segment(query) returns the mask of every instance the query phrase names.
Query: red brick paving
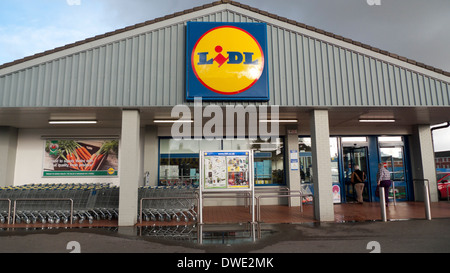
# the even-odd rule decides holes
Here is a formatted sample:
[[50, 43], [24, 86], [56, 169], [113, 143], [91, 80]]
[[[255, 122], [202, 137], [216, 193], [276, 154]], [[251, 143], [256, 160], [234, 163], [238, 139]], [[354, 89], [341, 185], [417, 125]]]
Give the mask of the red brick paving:
[[[261, 206], [261, 216], [260, 221], [264, 223], [308, 223], [315, 222], [313, 208], [312, 204], [308, 204], [303, 206], [303, 212], [300, 211], [300, 207], [291, 207], [280, 205], [265, 205]], [[361, 205], [354, 203], [334, 204], [335, 222], [360, 221], [381, 220], [381, 215], [379, 203], [365, 203]], [[203, 220], [206, 224], [229, 223], [242, 223], [251, 221], [251, 215], [249, 209], [243, 206], [206, 206], [203, 210]], [[387, 210], [388, 220], [417, 219], [425, 219], [425, 210], [423, 202], [397, 202], [395, 207], [392, 202]], [[0, 224], [0, 228], [9, 228], [13, 227], [18, 228], [53, 227], [112, 227], [117, 226], [117, 220], [108, 221], [106, 220], [99, 220], [90, 225], [86, 220], [84, 224], [74, 223], [73, 225], [65, 224], [19, 224], [12, 225]], [[431, 204], [431, 214], [432, 218], [450, 218], [450, 202], [438, 202]], [[137, 226], [146, 225], [185, 225], [184, 221], [178, 222], [174, 221], [168, 222], [144, 222]], [[195, 222], [188, 222], [189, 225]]]

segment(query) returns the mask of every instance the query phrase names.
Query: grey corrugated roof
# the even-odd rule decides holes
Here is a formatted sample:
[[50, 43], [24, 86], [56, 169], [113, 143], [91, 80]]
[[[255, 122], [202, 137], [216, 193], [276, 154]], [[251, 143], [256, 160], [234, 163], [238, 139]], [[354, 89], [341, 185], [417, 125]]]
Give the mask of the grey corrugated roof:
[[6, 68], [24, 62], [47, 55], [97, 40], [134, 29], [149, 25], [182, 15], [201, 10], [214, 6], [224, 4], [230, 4], [263, 15], [300, 27], [340, 40], [356, 45], [393, 58], [398, 59], [417, 66], [442, 74], [446, 76], [450, 76], [450, 72], [421, 63], [375, 47], [338, 35], [305, 24], [258, 9], [235, 1], [227, 0], [220, 0], [215, 2], [214, 2], [182, 11], [130, 26], [93, 37], [89, 38], [49, 50], [30, 56], [0, 65], [0, 69]]

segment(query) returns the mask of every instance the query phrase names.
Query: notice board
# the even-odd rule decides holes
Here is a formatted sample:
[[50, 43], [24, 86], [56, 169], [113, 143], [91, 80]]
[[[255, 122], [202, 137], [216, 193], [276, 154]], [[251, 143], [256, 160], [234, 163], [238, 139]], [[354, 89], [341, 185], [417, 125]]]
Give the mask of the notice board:
[[254, 168], [253, 159], [253, 151], [249, 150], [242, 150], [238, 151], [200, 151], [199, 157], [200, 161], [199, 205], [199, 225], [203, 225], [203, 193], [214, 192], [250, 192], [251, 208], [251, 212], [252, 218], [251, 223], [255, 222], [254, 186], [254, 181], [253, 172]]
[[253, 160], [252, 151], [246, 150], [244, 151], [202, 151], [200, 155], [200, 174], [200, 186], [202, 191], [252, 191], [254, 186], [253, 177]]

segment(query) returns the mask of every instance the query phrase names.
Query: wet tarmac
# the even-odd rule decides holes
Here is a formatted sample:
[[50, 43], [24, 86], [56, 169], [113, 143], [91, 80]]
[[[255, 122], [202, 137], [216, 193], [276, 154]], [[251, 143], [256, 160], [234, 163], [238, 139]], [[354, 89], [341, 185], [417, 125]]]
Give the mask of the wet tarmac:
[[202, 239], [199, 243], [199, 226], [194, 225], [134, 227], [72, 228], [36, 228], [30, 229], [16, 228], [4, 229], [0, 231], [0, 253], [68, 253], [73, 251], [83, 253], [269, 253], [368, 253], [372, 251], [384, 253], [450, 253], [449, 217], [430, 220], [398, 220], [385, 222], [375, 221], [286, 224], [263, 224], [259, 226], [247, 224], [202, 225]]

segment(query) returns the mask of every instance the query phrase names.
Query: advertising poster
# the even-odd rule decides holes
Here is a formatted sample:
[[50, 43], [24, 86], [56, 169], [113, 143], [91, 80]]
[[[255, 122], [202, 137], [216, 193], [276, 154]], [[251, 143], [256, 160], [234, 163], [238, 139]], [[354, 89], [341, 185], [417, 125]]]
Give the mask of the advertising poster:
[[228, 188], [249, 188], [249, 175], [248, 171], [249, 165], [249, 161], [248, 156], [228, 156], [227, 159], [228, 182]]
[[80, 176], [118, 176], [118, 140], [87, 140], [46, 140], [44, 149], [43, 170], [43, 177], [49, 177]]
[[290, 166], [291, 170], [298, 170], [299, 168], [298, 151], [296, 150], [290, 150]]
[[250, 189], [251, 186], [249, 169], [250, 165], [250, 157], [249, 152], [204, 152], [203, 157], [203, 189]]
[[205, 156], [204, 161], [205, 174], [204, 179], [205, 179], [204, 184], [205, 189], [217, 188], [227, 188], [227, 173], [224, 167], [226, 164], [226, 158], [222, 156], [216, 156], [212, 155], [210, 156]]
[[332, 187], [333, 197], [333, 203], [340, 203], [341, 201], [341, 197], [340, 186], [336, 184], [335, 183]]

